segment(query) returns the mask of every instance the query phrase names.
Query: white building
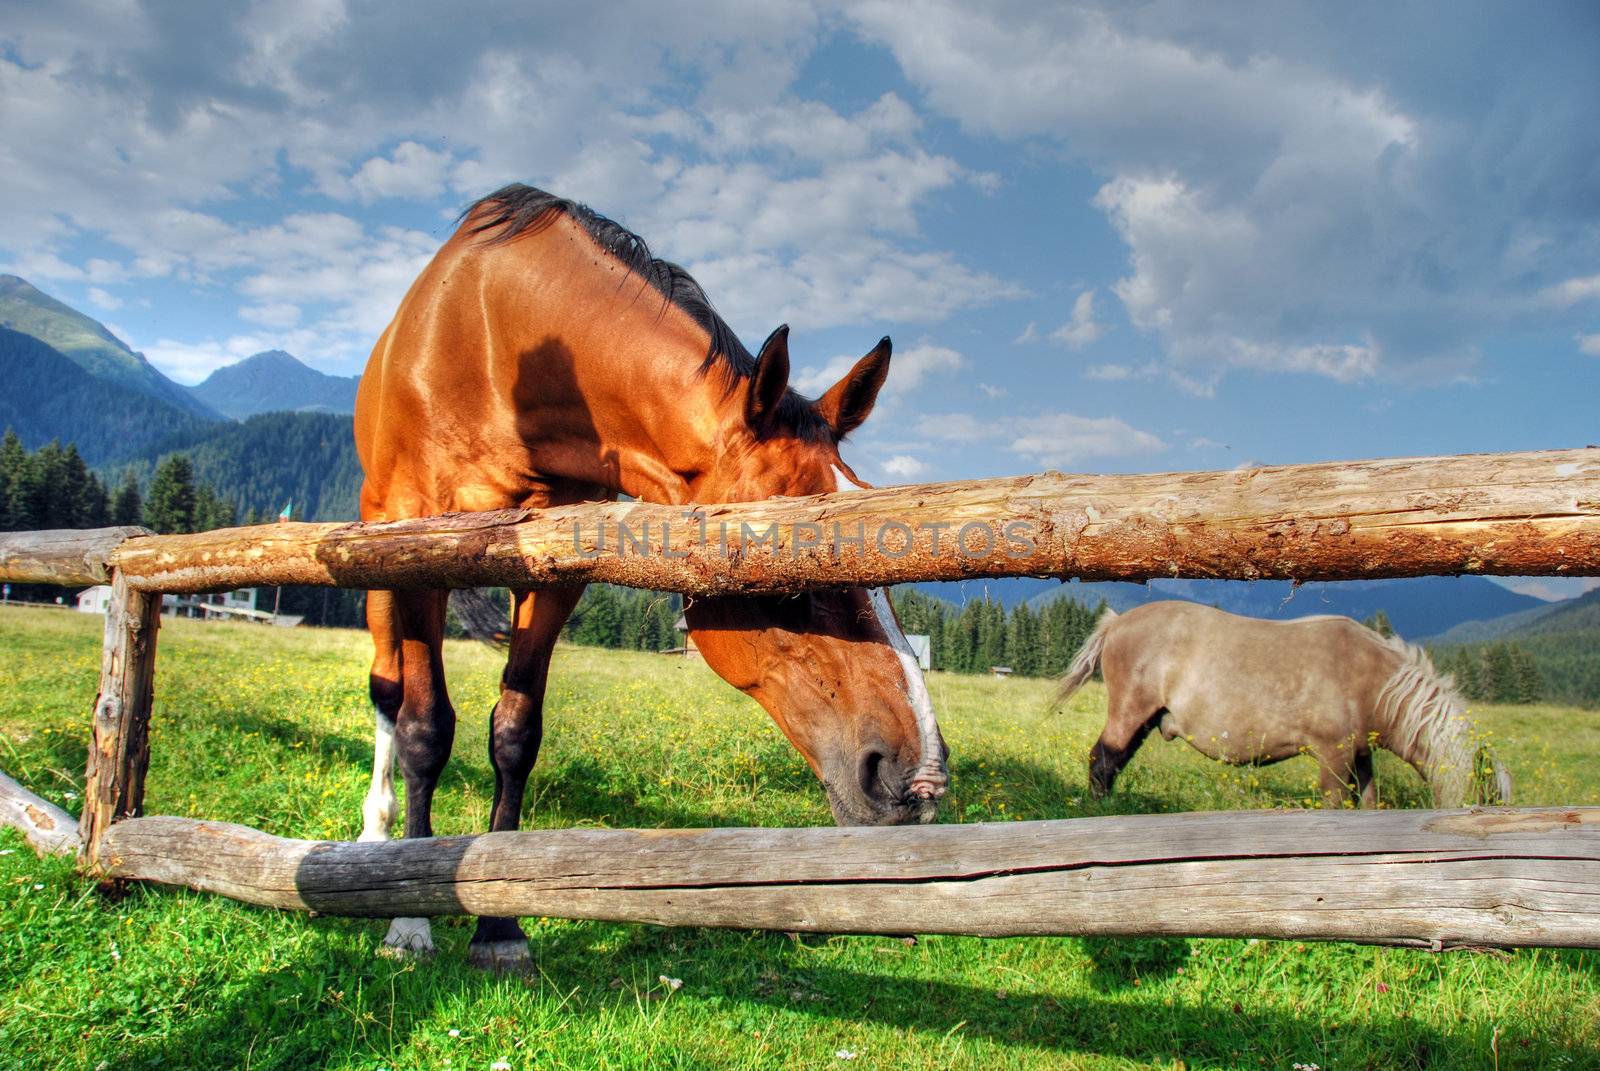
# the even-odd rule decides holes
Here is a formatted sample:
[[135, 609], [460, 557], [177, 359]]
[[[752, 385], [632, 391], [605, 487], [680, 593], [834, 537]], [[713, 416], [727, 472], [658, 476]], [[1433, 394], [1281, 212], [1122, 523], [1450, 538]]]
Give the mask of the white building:
[[[257, 588], [246, 588], [227, 592], [196, 595], [162, 595], [162, 613], [166, 616], [182, 616], [207, 619], [243, 619], [290, 627], [297, 625], [304, 619], [298, 615], [278, 615], [257, 608]], [[76, 598], [79, 612], [105, 614], [111, 597], [111, 589], [107, 584], [84, 589]]]

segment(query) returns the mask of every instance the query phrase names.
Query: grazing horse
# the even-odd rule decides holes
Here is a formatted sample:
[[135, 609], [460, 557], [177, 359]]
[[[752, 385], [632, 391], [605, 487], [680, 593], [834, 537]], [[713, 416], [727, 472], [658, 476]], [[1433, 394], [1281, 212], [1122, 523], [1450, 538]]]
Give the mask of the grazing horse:
[[1308, 752], [1318, 760], [1325, 806], [1342, 806], [1356, 795], [1363, 807], [1378, 803], [1371, 752], [1374, 745], [1393, 752], [1417, 770], [1431, 788], [1437, 807], [1461, 807], [1471, 794], [1475, 802], [1510, 803], [1511, 783], [1507, 771], [1475, 740], [1451, 678], [1438, 674], [1424, 650], [1378, 633], [1346, 617], [1319, 616], [1279, 622], [1242, 617], [1194, 603], [1165, 601], [1143, 605], [1119, 616], [1107, 610], [1062, 679], [1057, 702], [1073, 694], [1100, 664], [1108, 692], [1108, 721], [1090, 756], [1090, 786], [1097, 798], [1109, 793], [1116, 777], [1153, 728], [1169, 741], [1179, 737], [1210, 758], [1238, 765], [1268, 764]]
[[[746, 501], [862, 487], [837, 452], [840, 440], [867, 419], [890, 366], [888, 337], [814, 402], [788, 389], [787, 326], [776, 329], [753, 358], [683, 268], [654, 258], [641, 238], [583, 206], [530, 187], [513, 184], [475, 203], [410, 289], [374, 349], [358, 391], [354, 433], [364, 473], [361, 514], [369, 522], [510, 507], [546, 507], [626, 496], [664, 504]], [[882, 590], [852, 589], [778, 598], [708, 598], [689, 601], [684, 613], [698, 649], [714, 672], [761, 703], [820, 779], [839, 824], [884, 824], [931, 820], [947, 785], [946, 752], [919, 667]], [[376, 650], [369, 683], [376, 712], [376, 745], [363, 839], [386, 839], [396, 814], [392, 772], [396, 757], [406, 784], [405, 837], [431, 837], [430, 801], [451, 749], [455, 724], [442, 662], [446, 591], [372, 591], [367, 620]], [[491, 718], [490, 758], [496, 775], [490, 830], [515, 830], [542, 735], [542, 707], [552, 646], [581, 593], [582, 584], [513, 593], [511, 649]], [[516, 919], [480, 918], [468, 954], [475, 964], [507, 970], [527, 963], [528, 943]], [[427, 919], [397, 919], [384, 942], [396, 954], [432, 951]]]

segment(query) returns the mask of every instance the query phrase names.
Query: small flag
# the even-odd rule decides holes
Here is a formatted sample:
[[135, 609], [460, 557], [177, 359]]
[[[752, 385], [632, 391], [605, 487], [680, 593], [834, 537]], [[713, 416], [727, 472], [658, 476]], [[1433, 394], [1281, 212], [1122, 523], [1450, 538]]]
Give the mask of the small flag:
[[278, 521], [290, 521], [292, 512], [292, 499], [285, 506], [278, 516]]

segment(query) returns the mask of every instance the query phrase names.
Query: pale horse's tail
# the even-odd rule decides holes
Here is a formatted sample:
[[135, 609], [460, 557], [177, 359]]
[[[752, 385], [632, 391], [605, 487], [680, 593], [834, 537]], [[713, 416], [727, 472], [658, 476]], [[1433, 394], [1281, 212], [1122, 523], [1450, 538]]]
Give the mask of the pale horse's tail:
[[1097, 623], [1061, 680], [1054, 699], [1054, 705], [1060, 706], [1090, 678], [1099, 662], [1109, 630], [1119, 616], [1107, 606]]

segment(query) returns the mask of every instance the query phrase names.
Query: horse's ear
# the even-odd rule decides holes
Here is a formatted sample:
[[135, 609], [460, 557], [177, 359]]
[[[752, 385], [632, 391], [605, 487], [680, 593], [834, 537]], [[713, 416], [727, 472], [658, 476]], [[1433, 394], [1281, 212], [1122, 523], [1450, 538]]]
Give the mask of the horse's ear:
[[885, 336], [874, 349], [858, 361], [844, 377], [821, 396], [816, 403], [816, 408], [833, 429], [836, 437], [842, 438], [858, 427], [870, 414], [889, 370], [892, 347], [890, 338]]
[[757, 432], [764, 431], [775, 414], [788, 388], [790, 366], [787, 345], [789, 327], [785, 324], [775, 329], [763, 344], [750, 380], [745, 408], [747, 424]]

